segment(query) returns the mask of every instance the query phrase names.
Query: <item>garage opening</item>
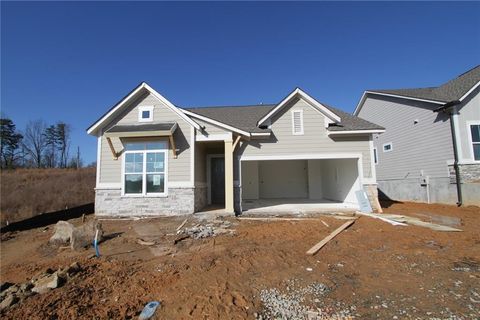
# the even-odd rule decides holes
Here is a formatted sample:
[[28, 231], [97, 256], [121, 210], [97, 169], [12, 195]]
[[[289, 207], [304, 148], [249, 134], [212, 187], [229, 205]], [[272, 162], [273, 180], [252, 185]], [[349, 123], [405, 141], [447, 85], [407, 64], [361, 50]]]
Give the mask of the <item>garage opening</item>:
[[355, 191], [360, 190], [358, 159], [306, 159], [302, 160], [241, 160], [241, 203], [243, 212], [284, 211], [312, 211], [346, 208], [357, 209], [358, 205], [355, 195]]

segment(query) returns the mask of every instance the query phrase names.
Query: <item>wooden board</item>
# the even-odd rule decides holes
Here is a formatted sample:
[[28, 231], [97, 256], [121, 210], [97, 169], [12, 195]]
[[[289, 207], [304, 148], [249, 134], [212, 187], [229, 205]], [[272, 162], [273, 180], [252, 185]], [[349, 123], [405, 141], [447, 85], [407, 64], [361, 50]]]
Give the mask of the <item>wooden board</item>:
[[321, 248], [336, 236], [355, 222], [355, 220], [352, 220], [345, 223], [338, 228], [329, 235], [306, 252], [307, 255], [313, 255], [318, 252]]

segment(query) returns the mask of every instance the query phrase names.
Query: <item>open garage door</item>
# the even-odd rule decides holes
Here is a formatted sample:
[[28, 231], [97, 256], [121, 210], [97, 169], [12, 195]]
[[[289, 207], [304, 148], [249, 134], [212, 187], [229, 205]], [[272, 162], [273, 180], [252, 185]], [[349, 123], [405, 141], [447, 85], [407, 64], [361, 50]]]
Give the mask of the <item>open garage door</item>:
[[265, 210], [270, 209], [274, 210], [309, 211], [337, 208], [359, 208], [354, 191], [361, 190], [360, 183], [357, 157], [348, 159], [328, 159], [242, 160], [241, 163], [242, 211], [250, 211], [256, 209]]

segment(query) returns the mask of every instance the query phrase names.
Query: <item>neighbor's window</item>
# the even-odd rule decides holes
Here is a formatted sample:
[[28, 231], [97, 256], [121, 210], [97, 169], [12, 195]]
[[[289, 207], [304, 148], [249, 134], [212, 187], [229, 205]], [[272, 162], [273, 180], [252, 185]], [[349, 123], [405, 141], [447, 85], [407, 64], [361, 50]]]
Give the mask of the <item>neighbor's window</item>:
[[162, 195], [166, 194], [166, 171], [168, 146], [166, 142], [160, 141], [153, 141], [151, 142], [128, 142], [124, 144], [125, 149], [124, 176], [124, 194], [129, 195]]
[[303, 120], [303, 111], [301, 110], [295, 110], [293, 111], [292, 112], [292, 131], [294, 135], [301, 135], [304, 133]]
[[389, 152], [393, 150], [393, 147], [391, 142], [389, 143], [383, 144], [383, 152]]
[[480, 161], [480, 124], [474, 124], [470, 125], [470, 130], [472, 145], [473, 152], [473, 156], [474, 160], [479, 161]]
[[153, 106], [141, 106], [137, 109], [139, 110], [138, 121], [141, 122], [149, 122], [153, 121]]
[[373, 151], [374, 160], [374, 164], [378, 164], [378, 159], [377, 148], [374, 148]]

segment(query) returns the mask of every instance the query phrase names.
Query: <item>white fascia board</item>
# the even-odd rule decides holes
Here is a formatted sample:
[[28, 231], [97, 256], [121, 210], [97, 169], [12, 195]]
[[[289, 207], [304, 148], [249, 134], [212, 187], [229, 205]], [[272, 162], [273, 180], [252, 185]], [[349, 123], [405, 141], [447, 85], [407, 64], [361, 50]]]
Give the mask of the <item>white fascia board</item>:
[[87, 133], [90, 134], [94, 133], [98, 128], [101, 125], [106, 121], [120, 109], [125, 105], [142, 90], [145, 89], [178, 115], [184, 120], [191, 125], [197, 129], [200, 129], [200, 125], [191, 119], [183, 113], [180, 109], [175, 106], [155, 90], [146, 83], [143, 82], [126, 97], [121, 101], [111, 110], [92, 126], [87, 130]]
[[258, 121], [258, 125], [261, 125], [279, 111], [292, 99], [297, 95], [301, 96], [305, 100], [311, 105], [316, 108], [333, 121], [337, 122], [341, 121], [340, 117], [331, 111], [326, 107], [317, 101], [299, 88], [297, 88], [292, 92], [284, 99], [272, 110], [268, 114]]
[[327, 132], [327, 135], [339, 135], [358, 134], [378, 134], [383, 133], [386, 131], [384, 130], [377, 129], [373, 130], [359, 130], [341, 131], [333, 131]]
[[253, 137], [260, 136], [265, 136], [267, 137], [271, 135], [271, 133], [269, 132], [265, 132], [267, 133], [251, 133], [252, 138]]
[[365, 103], [366, 97], [367, 92], [365, 91], [364, 91], [360, 100], [355, 109], [353, 113], [353, 115], [358, 116], [358, 114], [363, 106], [364, 101]]
[[201, 128], [199, 124], [194, 121], [189, 117], [184, 114], [179, 108], [174, 105], [168, 100], [155, 90], [146, 83], [143, 83], [146, 89], [159, 100], [162, 102], [173, 111], [176, 113], [184, 120], [195, 128], [199, 130]]
[[250, 137], [250, 133], [234, 127], [218, 121], [212, 119], [207, 117], [196, 114], [196, 113], [181, 109], [182, 112], [187, 115], [201, 120], [220, 127], [230, 131], [232, 131], [248, 137]]
[[319, 154], [303, 154], [281, 155], [257, 156], [241, 156], [239, 161], [252, 161], [273, 160], [309, 160], [320, 159], [362, 159], [362, 153], [321, 153]]
[[478, 82], [468, 91], [458, 100], [461, 102], [468, 96], [478, 87], [479, 87], [480, 83], [480, 81]]

